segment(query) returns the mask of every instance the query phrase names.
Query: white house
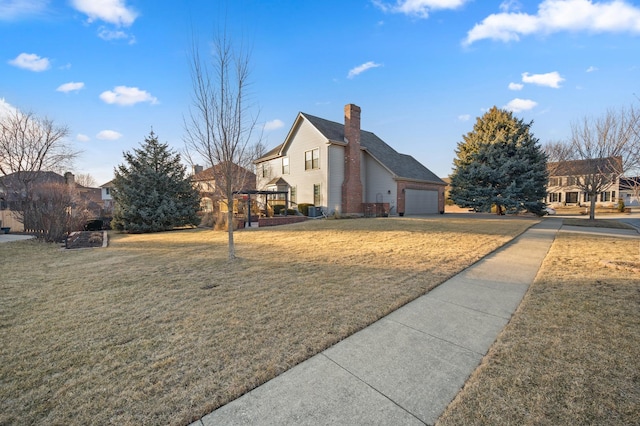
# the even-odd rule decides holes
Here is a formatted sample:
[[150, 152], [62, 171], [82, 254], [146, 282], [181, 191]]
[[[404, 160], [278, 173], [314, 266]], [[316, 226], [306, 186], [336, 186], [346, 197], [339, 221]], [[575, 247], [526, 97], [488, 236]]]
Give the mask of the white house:
[[295, 204], [309, 203], [320, 207], [327, 214], [365, 214], [372, 209], [386, 208], [388, 214], [431, 214], [444, 212], [444, 182], [410, 155], [400, 154], [374, 134], [360, 129], [360, 107], [349, 103], [344, 110], [344, 125], [304, 113], [299, 113], [283, 143], [255, 161], [257, 190], [288, 191], [288, 199]]
[[618, 200], [622, 170], [622, 157], [608, 157], [606, 158], [567, 161], [548, 163], [549, 179], [547, 187], [547, 197], [546, 202], [553, 206], [564, 205], [591, 205], [590, 195], [584, 191], [583, 187], [598, 183], [601, 188], [594, 201], [598, 205], [614, 205]]
[[112, 180], [100, 186], [101, 192], [101, 199], [103, 203], [103, 207], [105, 211], [108, 215], [113, 212], [113, 205], [112, 191], [114, 186]]

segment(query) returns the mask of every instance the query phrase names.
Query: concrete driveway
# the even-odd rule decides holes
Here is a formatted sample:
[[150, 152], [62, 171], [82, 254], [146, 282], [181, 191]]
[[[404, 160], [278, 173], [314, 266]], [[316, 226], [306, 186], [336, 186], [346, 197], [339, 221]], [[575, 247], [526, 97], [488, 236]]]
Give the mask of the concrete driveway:
[[35, 237], [31, 235], [13, 234], [0, 234], [0, 243], [1, 243], [24, 240], [36, 238]]

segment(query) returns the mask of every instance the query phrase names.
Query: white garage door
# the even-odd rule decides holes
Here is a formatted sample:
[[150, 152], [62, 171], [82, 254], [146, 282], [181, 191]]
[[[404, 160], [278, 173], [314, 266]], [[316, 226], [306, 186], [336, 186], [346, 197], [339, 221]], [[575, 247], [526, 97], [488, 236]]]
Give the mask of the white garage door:
[[438, 204], [438, 192], [431, 190], [425, 190], [405, 189], [405, 214], [409, 215], [430, 214], [434, 214], [439, 213]]

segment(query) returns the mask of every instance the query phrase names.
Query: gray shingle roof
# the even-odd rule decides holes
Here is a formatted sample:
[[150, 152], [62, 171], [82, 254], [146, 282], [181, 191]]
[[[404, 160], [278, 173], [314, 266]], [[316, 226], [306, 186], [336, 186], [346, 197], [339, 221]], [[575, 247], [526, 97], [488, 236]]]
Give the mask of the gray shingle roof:
[[[361, 145], [370, 154], [399, 178], [429, 182], [440, 184], [445, 184], [441, 179], [410, 155], [402, 154], [399, 153], [372, 132], [361, 130]], [[330, 141], [344, 143], [344, 125], [307, 114], [301, 113], [312, 124]]]

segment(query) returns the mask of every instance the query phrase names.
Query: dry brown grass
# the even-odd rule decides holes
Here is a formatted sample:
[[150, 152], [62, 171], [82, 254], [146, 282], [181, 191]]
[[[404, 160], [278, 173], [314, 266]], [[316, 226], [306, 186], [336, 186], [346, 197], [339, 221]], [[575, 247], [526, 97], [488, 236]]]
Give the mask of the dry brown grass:
[[567, 218], [563, 220], [563, 225], [572, 226], [594, 227], [599, 228], [627, 229], [634, 230], [634, 227], [626, 223], [613, 219], [595, 219], [591, 220], [587, 218]]
[[66, 252], [52, 245], [29, 242], [0, 244], [2, 275], [0, 287], [0, 424], [188, 424], [419, 296], [525, 230], [536, 220], [447, 216], [427, 219], [402, 218], [316, 221], [288, 226], [236, 232], [238, 261], [226, 262], [226, 233], [200, 230], [138, 235], [111, 234], [110, 248]]
[[640, 288], [640, 274], [629, 270], [604, 268], [599, 261], [612, 259], [640, 264], [640, 243], [636, 240], [561, 233], [556, 239], [534, 283], [513, 318], [476, 371], [439, 421], [438, 425], [491, 425], [495, 424], [532, 425], [586, 424], [593, 425], [637, 425], [640, 418]]

